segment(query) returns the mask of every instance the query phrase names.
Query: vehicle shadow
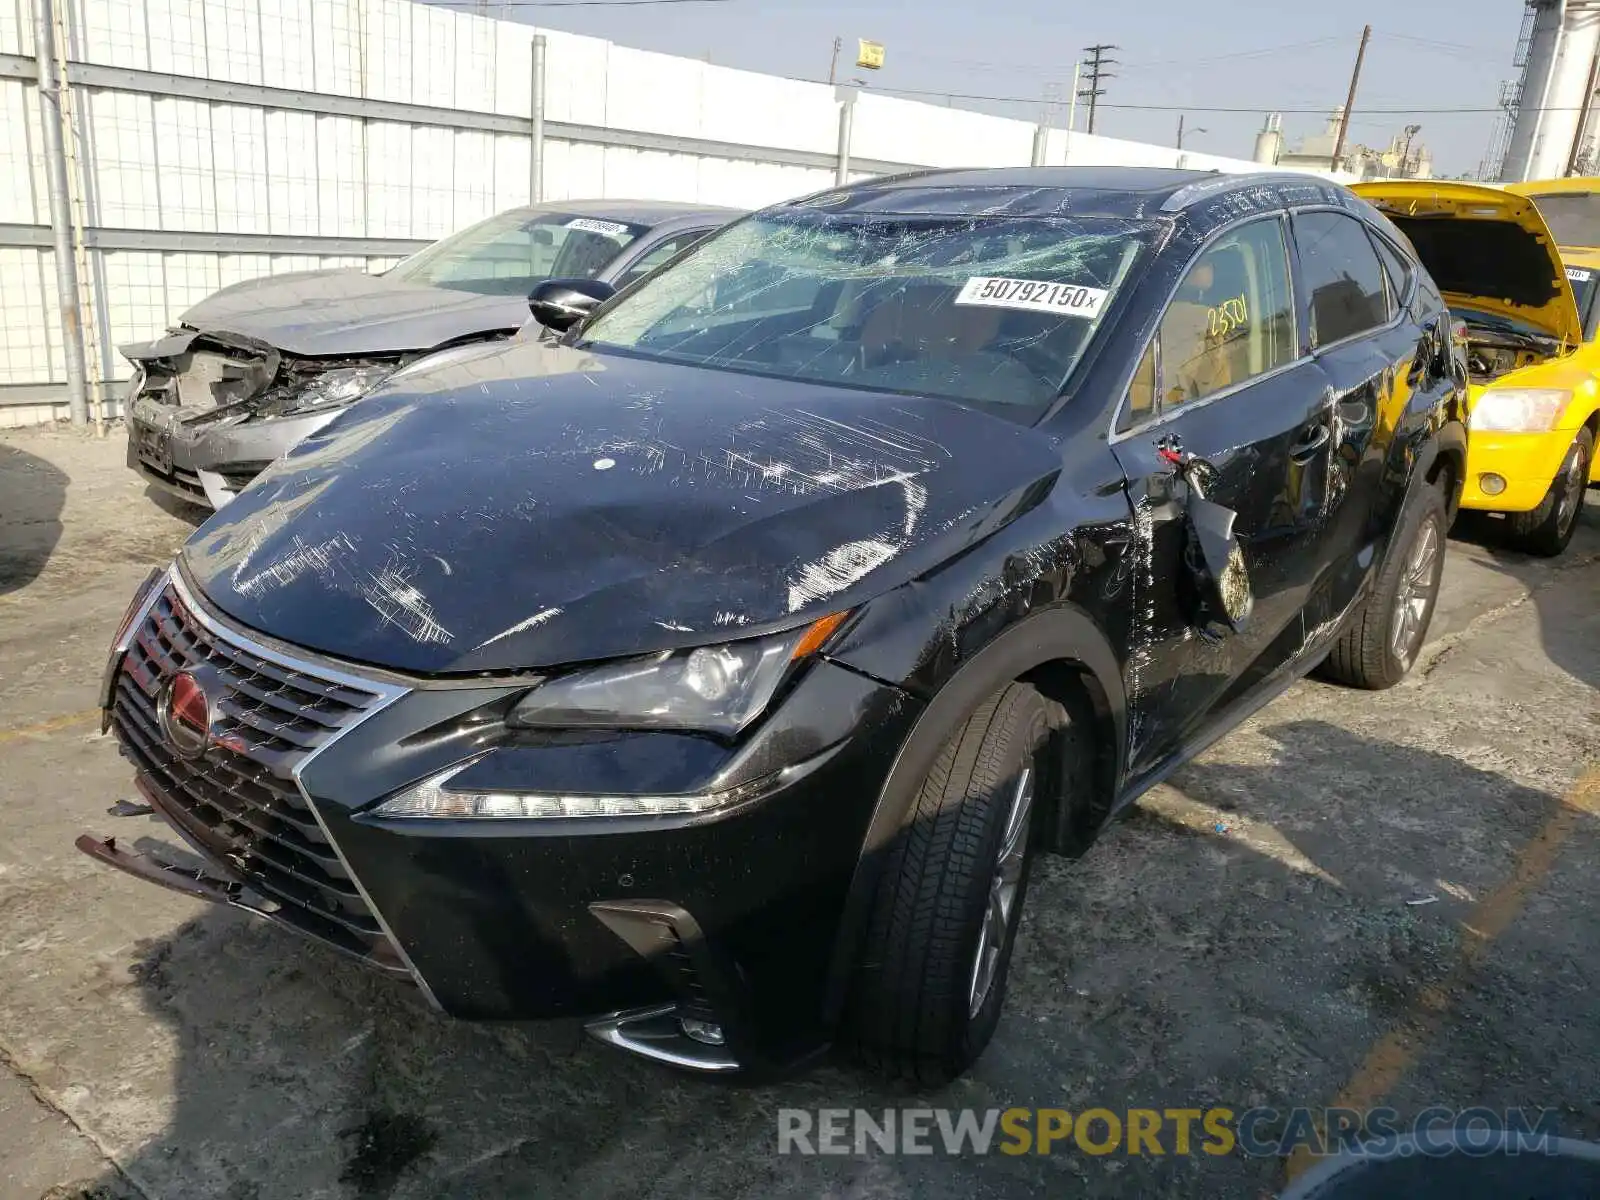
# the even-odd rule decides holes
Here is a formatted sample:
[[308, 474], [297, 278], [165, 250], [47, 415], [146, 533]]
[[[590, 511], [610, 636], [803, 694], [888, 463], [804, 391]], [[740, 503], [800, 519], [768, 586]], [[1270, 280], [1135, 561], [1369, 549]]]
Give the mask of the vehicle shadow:
[[[177, 1058], [160, 1084], [167, 1126], [121, 1165], [149, 1196], [209, 1196], [227, 1200], [527, 1197], [929, 1197], [1266, 1195], [1281, 1164], [1236, 1155], [1090, 1158], [1069, 1149], [1052, 1156], [781, 1156], [776, 1149], [779, 1109], [1045, 1106], [1121, 1108], [1324, 1104], [1335, 1094], [1370, 1042], [1404, 1017], [1422, 989], [1440, 984], [1486, 1028], [1455, 1051], [1454, 1072], [1394, 1101], [1406, 1112], [1430, 1103], [1506, 1105], [1585, 1100], [1600, 1042], [1581, 976], [1542, 979], [1541, 1022], [1526, 1021], [1525, 979], [1489, 966], [1453, 976], [1465, 939], [1461, 923], [1505, 875], [1507, 849], [1535, 841], [1561, 807], [1559, 798], [1441, 752], [1369, 739], [1322, 720], [1292, 720], [1256, 730], [1260, 762], [1199, 762], [1178, 774], [1178, 789], [1231, 819], [1271, 825], [1285, 844], [1225, 839], [1141, 807], [1083, 861], [1040, 860], [1005, 1017], [992, 1048], [966, 1079], [928, 1094], [890, 1086], [835, 1063], [780, 1083], [738, 1086], [670, 1072], [591, 1045], [573, 1026], [486, 1026], [454, 1022], [431, 1013], [416, 994], [232, 910], [212, 909], [138, 950], [131, 971], [140, 1005], [172, 1031]], [[1600, 825], [1588, 817], [1568, 831], [1566, 852], [1582, 862], [1600, 856]], [[1571, 954], [1554, 924], [1519, 952]], [[1600, 1111], [1562, 1127], [1568, 1137], [1600, 1135]], [[1600, 912], [1594, 886], [1571, 902]], [[1415, 909], [1404, 902], [1426, 891], [1435, 901]]]
[[201, 525], [213, 515], [212, 510], [202, 505], [189, 502], [161, 488], [147, 485], [145, 492], [146, 498], [165, 513], [196, 528]]
[[23, 588], [40, 575], [61, 537], [68, 479], [65, 473], [44, 459], [0, 441], [0, 595]]

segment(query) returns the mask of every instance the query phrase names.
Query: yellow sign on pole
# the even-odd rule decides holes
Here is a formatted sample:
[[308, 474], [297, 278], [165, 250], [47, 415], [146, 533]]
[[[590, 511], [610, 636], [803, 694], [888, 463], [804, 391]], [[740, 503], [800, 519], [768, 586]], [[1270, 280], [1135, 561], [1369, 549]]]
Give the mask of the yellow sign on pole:
[[860, 68], [877, 70], [883, 68], [885, 57], [885, 49], [882, 44], [864, 39], [858, 39], [859, 51], [856, 65]]

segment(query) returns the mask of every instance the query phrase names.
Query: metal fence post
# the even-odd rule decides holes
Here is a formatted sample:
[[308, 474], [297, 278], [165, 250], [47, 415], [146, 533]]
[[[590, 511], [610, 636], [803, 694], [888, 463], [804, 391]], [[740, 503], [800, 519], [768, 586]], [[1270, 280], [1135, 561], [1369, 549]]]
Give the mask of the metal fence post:
[[545, 147], [544, 132], [547, 40], [544, 34], [535, 34], [532, 41], [532, 89], [530, 135], [530, 194], [532, 203], [540, 203], [543, 198], [544, 154]]
[[853, 113], [857, 97], [857, 88], [849, 86], [837, 86], [836, 97], [840, 104], [836, 176], [836, 184], [841, 186], [847, 183], [849, 178], [853, 124]]
[[75, 426], [88, 423], [85, 356], [79, 286], [74, 249], [67, 168], [63, 144], [63, 114], [61, 106], [62, 71], [56, 60], [54, 23], [51, 10], [52, 0], [35, 0], [35, 49], [49, 205], [53, 239], [57, 293], [66, 369], [70, 419]]

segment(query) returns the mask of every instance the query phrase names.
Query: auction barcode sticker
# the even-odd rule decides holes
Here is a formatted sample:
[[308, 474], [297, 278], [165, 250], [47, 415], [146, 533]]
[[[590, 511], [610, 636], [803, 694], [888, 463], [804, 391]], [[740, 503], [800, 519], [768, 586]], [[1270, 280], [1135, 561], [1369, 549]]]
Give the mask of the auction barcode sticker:
[[567, 222], [566, 228], [607, 235], [616, 235], [626, 233], [629, 227], [624, 224], [610, 221], [586, 218], [576, 218]]
[[998, 277], [972, 277], [966, 282], [954, 303], [960, 305], [999, 307], [1051, 313], [1091, 319], [1099, 315], [1109, 296], [1105, 290], [1069, 284]]

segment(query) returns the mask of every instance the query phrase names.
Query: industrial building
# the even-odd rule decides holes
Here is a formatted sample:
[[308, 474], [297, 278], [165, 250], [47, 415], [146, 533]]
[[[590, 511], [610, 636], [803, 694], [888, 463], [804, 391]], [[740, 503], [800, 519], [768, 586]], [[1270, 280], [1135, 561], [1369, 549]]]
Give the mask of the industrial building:
[[1283, 147], [1280, 114], [1269, 114], [1265, 126], [1257, 136], [1255, 157], [1259, 162], [1304, 169], [1336, 170], [1357, 180], [1418, 178], [1431, 178], [1433, 174], [1432, 152], [1416, 136], [1421, 126], [1409, 125], [1394, 134], [1386, 146], [1378, 148], [1348, 141], [1340, 148], [1344, 109], [1341, 105], [1332, 111], [1322, 132], [1305, 137], [1293, 148]]
[[1506, 113], [1502, 126], [1503, 158], [1492, 148], [1487, 174], [1505, 181], [1551, 178], [1591, 172], [1595, 165], [1597, 132], [1594, 101], [1600, 64], [1600, 3], [1596, 0], [1527, 0], [1525, 17], [1513, 65], [1521, 68], [1520, 78], [1508, 86], [1501, 99]]

